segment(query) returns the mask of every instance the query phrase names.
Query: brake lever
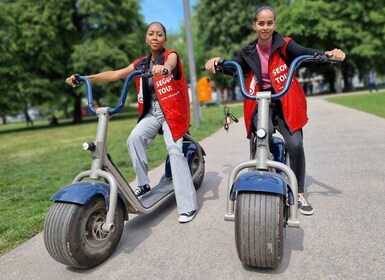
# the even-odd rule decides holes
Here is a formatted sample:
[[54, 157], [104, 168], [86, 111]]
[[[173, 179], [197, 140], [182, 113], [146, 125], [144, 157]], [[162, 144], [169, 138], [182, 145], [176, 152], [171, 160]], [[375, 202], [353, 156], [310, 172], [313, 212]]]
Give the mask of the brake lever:
[[[144, 77], [148, 77], [150, 78], [154, 75], [150, 72], [152, 71], [146, 70], [142, 70], [142, 72], [141, 76]], [[168, 69], [164, 68], [166, 69], [163, 69], [162, 74], [164, 75], [168, 75], [169, 72]]]

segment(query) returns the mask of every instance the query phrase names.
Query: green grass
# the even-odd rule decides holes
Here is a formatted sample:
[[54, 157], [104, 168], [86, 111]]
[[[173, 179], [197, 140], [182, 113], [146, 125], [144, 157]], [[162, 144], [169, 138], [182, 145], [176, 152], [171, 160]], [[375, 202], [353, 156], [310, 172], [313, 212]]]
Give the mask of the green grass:
[[[51, 196], [64, 186], [72, 182], [72, 180], [79, 172], [90, 168], [90, 158], [89, 153], [81, 149], [82, 142], [94, 140], [96, 135], [96, 121], [95, 117], [80, 125], [70, 125], [69, 121], [60, 120], [59, 127], [48, 127], [48, 121], [39, 121], [35, 123], [33, 128], [26, 128], [25, 123], [0, 125], [0, 148], [1, 154], [0, 167], [0, 255], [5, 253], [42, 231], [46, 214], [52, 203]], [[108, 142], [108, 150], [122, 173], [128, 181], [132, 181], [135, 177], [128, 154], [125, 142], [137, 119], [131, 113], [122, 117], [116, 116], [112, 117], [109, 127]], [[190, 131], [192, 136], [199, 141], [223, 127], [224, 117], [223, 107], [201, 107], [201, 122], [199, 128], [192, 127]], [[165, 161], [166, 153], [162, 137], [157, 137], [149, 149], [149, 168], [153, 168]], [[238, 104], [230, 109], [232, 114], [238, 117], [242, 116], [242, 105]], [[190, 121], [194, 122], [193, 115]]]
[[367, 93], [348, 95], [342, 95], [334, 97], [327, 98], [328, 101], [366, 112], [373, 114], [377, 116], [385, 118], [385, 91], [377, 92], [371, 94]]

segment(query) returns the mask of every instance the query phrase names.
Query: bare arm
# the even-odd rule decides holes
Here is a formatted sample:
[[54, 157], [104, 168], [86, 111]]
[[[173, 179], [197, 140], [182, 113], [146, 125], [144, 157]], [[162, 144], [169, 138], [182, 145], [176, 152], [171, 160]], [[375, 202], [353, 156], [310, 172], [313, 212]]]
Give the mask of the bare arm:
[[[134, 71], [135, 69], [133, 64], [130, 64], [128, 67], [116, 70], [107, 71], [85, 76], [93, 82], [109, 82], [119, 80], [127, 77], [130, 73]], [[73, 83], [74, 75], [72, 75], [66, 79], [66, 83], [72, 86], [72, 87], [76, 87], [77, 86]]]
[[170, 72], [170, 75], [175, 67], [176, 67], [177, 63], [177, 54], [175, 53], [171, 53], [167, 58], [167, 59], [164, 64], [165, 65], [154, 65], [152, 69], [152, 74], [155, 76], [159, 76], [163, 75], [164, 68], [165, 70], [166, 68], [169, 74]]

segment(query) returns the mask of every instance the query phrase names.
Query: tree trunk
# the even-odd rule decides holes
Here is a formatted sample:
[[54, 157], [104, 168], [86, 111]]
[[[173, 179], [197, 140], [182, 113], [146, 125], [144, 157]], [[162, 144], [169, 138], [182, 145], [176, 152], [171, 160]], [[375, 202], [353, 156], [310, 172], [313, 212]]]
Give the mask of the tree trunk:
[[82, 95], [75, 95], [74, 98], [74, 108], [73, 117], [73, 121], [75, 124], [82, 123], [81, 105]]
[[24, 114], [26, 122], [27, 127], [33, 127], [33, 121], [29, 115], [28, 110], [28, 101], [26, 100], [24, 100]]
[[63, 106], [63, 115], [65, 119], [68, 119], [69, 117], [68, 106], [68, 102], [66, 101]]

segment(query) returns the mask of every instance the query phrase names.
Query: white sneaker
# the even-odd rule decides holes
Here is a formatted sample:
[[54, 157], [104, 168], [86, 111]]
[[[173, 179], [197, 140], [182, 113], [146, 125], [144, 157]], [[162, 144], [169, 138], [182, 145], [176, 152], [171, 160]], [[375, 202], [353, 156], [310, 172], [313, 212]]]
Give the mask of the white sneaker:
[[151, 190], [151, 188], [147, 183], [146, 185], [138, 186], [135, 191], [134, 194], [135, 192], [135, 194], [138, 198], [147, 193]]
[[313, 208], [307, 200], [302, 194], [299, 194], [298, 197], [298, 205], [300, 213], [302, 213], [304, 215], [312, 215], [314, 214], [314, 210]]
[[179, 219], [178, 219], [180, 223], [186, 223], [192, 221], [196, 215], [197, 211], [198, 210], [195, 210], [185, 213], [180, 214]]

